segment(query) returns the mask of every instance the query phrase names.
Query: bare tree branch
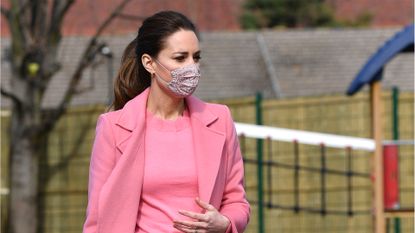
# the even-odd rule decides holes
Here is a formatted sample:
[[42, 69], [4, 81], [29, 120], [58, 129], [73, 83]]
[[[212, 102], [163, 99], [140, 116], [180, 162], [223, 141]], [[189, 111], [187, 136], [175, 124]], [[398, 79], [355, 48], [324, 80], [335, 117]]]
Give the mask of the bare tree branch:
[[11, 11], [12, 15], [13, 15], [11, 19], [13, 22], [15, 19], [21, 28], [22, 33], [27, 41], [33, 41], [31, 37], [31, 33], [30, 32], [32, 15], [31, 14], [31, 1], [29, 0], [21, 0], [17, 1], [15, 0], [11, 0]]
[[122, 11], [125, 7], [131, 0], [123, 0], [100, 26], [97, 30], [93, 37], [91, 37], [79, 63], [70, 81], [68, 88], [65, 93], [63, 98], [57, 108], [53, 111], [52, 116], [43, 122], [43, 130], [48, 131], [53, 129], [54, 125], [59, 118], [65, 113], [68, 107], [70, 101], [74, 94], [76, 93], [78, 84], [81, 79], [83, 71], [90, 65], [93, 60], [95, 56], [101, 49], [106, 43], [98, 43], [97, 40], [102, 33], [110, 24]]
[[53, 1], [52, 12], [52, 17], [51, 19], [55, 21], [61, 21], [64, 17], [65, 16], [68, 9], [72, 6], [75, 1], [73, 0], [55, 0]]
[[49, 81], [52, 76], [57, 72], [61, 70], [62, 66], [61, 63], [55, 60], [56, 61], [51, 62], [44, 70], [45, 78], [46, 79]]
[[[37, 81], [49, 79], [48, 75], [52, 76], [59, 66], [48, 68], [58, 56], [55, 56], [61, 38], [62, 22], [64, 17], [74, 0], [10, 0], [10, 16], [7, 20], [10, 26], [12, 46], [12, 75], [17, 76], [13, 80], [12, 91], [6, 90], [0, 86], [1, 95], [11, 98], [13, 102], [11, 126], [11, 152], [10, 188], [14, 198], [9, 205], [10, 219], [9, 223], [10, 229], [16, 229], [16, 225], [24, 232], [31, 233], [39, 229], [43, 229], [43, 225], [38, 225], [38, 218], [36, 214], [40, 210], [36, 201], [41, 185], [37, 185], [39, 164], [46, 149], [47, 137], [59, 119], [65, 112], [86, 68], [92, 63], [96, 54], [100, 52], [102, 45], [98, 42], [98, 37], [111, 22], [131, 0], [124, 0], [104, 22], [90, 40], [70, 80], [70, 84], [65, 91], [63, 99], [57, 109], [52, 110], [52, 115], [44, 116], [46, 109], [42, 108], [43, 90], [43, 84]], [[52, 174], [62, 167], [77, 154], [74, 148], [73, 153], [57, 167], [52, 170]], [[39, 25], [45, 22], [45, 18], [40, 18], [43, 11], [47, 24]], [[53, 14], [55, 18], [52, 17], [52, 8], [54, 8]], [[27, 83], [28, 79], [34, 82]], [[25, 200], [36, 200], [30, 202]], [[3, 10], [3, 15], [7, 12]], [[25, 220], [30, 219], [29, 223]], [[55, 33], [50, 35], [51, 31]]]
[[[95, 83], [93, 74], [95, 69], [99, 66], [103, 64], [104, 60], [109, 58], [105, 58], [103, 54], [98, 54], [102, 56], [97, 57], [100, 59], [95, 59], [94, 57], [94, 61], [89, 65], [90, 71], [90, 76], [91, 76], [89, 85], [81, 87], [78, 83], [78, 85], [74, 93], [74, 95], [79, 95], [86, 92], [91, 91], [95, 88]], [[85, 73], [85, 70], [84, 71]]]
[[0, 89], [1, 95], [5, 96], [5, 97], [9, 98], [15, 103], [18, 105], [21, 105], [22, 103], [20, 99], [14, 94], [12, 92], [5, 90], [1, 85]]
[[30, 0], [21, 0], [18, 2], [15, 0], [11, 0], [11, 11], [12, 11], [16, 14], [20, 15], [21, 14], [26, 10], [27, 10], [31, 2]]
[[124, 8], [131, 0], [122, 0], [124, 1], [120, 3], [106, 20], [101, 25], [96, 32], [92, 39], [97, 38], [104, 30], [113, 20], [116, 17], [121, 13]]
[[63, 22], [63, 19], [66, 14], [66, 13], [73, 4], [75, 0], [54, 0], [53, 2], [51, 16], [50, 21], [49, 34], [48, 43], [55, 43], [55, 44], [59, 42], [61, 35], [61, 26]]
[[30, 15], [28, 10], [30, 5], [30, 1], [24, 1], [10, 0], [10, 7], [8, 10], [9, 16], [7, 20], [11, 36], [11, 48], [13, 56], [11, 56], [11, 63], [14, 69], [18, 69], [22, 62], [25, 54], [25, 50], [30, 43], [32, 39], [30, 35]]
[[45, 41], [45, 46], [48, 52], [48, 56], [46, 56], [44, 62], [45, 66], [44, 70], [45, 74], [44, 82], [49, 84], [50, 79], [53, 75], [55, 73], [59, 70], [61, 66], [59, 62], [57, 62], [57, 56], [59, 43], [62, 37], [62, 26], [64, 17], [74, 2], [74, 0], [53, 0], [52, 5], [49, 22], [49, 28], [45, 30], [47, 30], [47, 35]]
[[31, 19], [31, 29], [32, 37], [33, 35], [35, 41], [40, 42], [44, 47], [44, 45], [47, 41], [45, 38], [47, 30], [47, 17], [44, 17], [47, 15], [48, 11], [48, 5], [47, 0], [39, 0], [35, 2], [31, 1], [31, 10], [32, 14]]
[[44, 119], [43, 125], [41, 130], [48, 131], [52, 130], [56, 122], [66, 111], [70, 101], [73, 96], [78, 92], [77, 88], [78, 84], [82, 77], [83, 71], [93, 62], [94, 58], [106, 44], [104, 43], [97, 43], [95, 40], [89, 49], [89, 52], [86, 56], [85, 54], [79, 64], [77, 69], [71, 79], [67, 90], [61, 102], [57, 108], [51, 112], [50, 117]]
[[5, 8], [1, 6], [0, 9], [2, 15], [8, 20], [10, 19], [10, 10]]
[[[72, 145], [76, 145], [77, 146], [73, 146], [71, 151], [66, 155], [64, 159], [60, 161], [56, 165], [52, 166], [47, 177], [48, 182], [56, 173], [57, 173], [63, 169], [65, 169], [73, 159], [77, 158], [80, 154], [79, 152], [81, 147], [77, 145], [81, 145], [83, 143], [89, 132], [91, 127], [94, 123], [96, 119], [94, 117], [90, 117], [85, 121], [87, 122], [81, 123], [81, 129], [82, 129], [80, 133], [77, 138], [76, 142]], [[94, 109], [95, 112], [98, 109]]]

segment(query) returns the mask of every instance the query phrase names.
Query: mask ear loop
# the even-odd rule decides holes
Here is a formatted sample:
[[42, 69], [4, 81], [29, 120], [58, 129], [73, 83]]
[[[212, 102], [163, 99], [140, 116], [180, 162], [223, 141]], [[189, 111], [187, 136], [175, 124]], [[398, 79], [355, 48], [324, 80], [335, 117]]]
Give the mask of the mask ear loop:
[[164, 69], [170, 73], [172, 72], [169, 70], [156, 59], [154, 57], [154, 59], [156, 62], [158, 64], [164, 68]]
[[[160, 80], [167, 85], [169, 85], [169, 82], [165, 81], [162, 77], [155, 72], [154, 74], [156, 78]], [[170, 73], [171, 73], [169, 70], [156, 59], [154, 57], [155, 62], [165, 69], [167, 71]]]

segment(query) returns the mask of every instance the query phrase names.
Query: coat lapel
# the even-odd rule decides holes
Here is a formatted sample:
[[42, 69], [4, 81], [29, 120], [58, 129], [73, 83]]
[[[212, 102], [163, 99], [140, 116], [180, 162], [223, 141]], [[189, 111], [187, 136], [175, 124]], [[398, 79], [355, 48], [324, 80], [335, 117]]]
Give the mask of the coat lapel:
[[115, 232], [134, 232], [137, 219], [138, 210], [142, 187], [144, 171], [144, 154], [145, 116], [148, 93], [148, 89], [141, 94], [126, 104], [122, 110], [116, 124], [119, 128], [115, 128], [117, 137], [116, 142], [116, 147], [122, 154], [106, 183], [103, 187], [100, 195], [99, 208], [99, 228], [98, 232], [106, 233]]
[[218, 173], [223, 150], [224, 150], [225, 136], [223, 133], [216, 131], [209, 126], [219, 118], [206, 109], [206, 104], [196, 98], [191, 96], [186, 99], [187, 104], [189, 108], [192, 127], [194, 151], [195, 151], [197, 172], [198, 176], [198, 189], [200, 198], [206, 202], [210, 202], [212, 194]]
[[[127, 103], [120, 113], [115, 134], [118, 135], [116, 142], [116, 147], [122, 154], [113, 171], [101, 191], [99, 203], [99, 228], [98, 232], [106, 233], [115, 232], [134, 232], [142, 189], [143, 180], [144, 174], [145, 154], [145, 117], [146, 107], [149, 89], [146, 89], [143, 93]], [[210, 202], [220, 166], [221, 157], [224, 149], [225, 139], [224, 133], [216, 131], [210, 127], [218, 118], [209, 111], [205, 103], [194, 97], [191, 96], [185, 99], [189, 108], [192, 130], [198, 180], [198, 185], [199, 197], [205, 201]]]

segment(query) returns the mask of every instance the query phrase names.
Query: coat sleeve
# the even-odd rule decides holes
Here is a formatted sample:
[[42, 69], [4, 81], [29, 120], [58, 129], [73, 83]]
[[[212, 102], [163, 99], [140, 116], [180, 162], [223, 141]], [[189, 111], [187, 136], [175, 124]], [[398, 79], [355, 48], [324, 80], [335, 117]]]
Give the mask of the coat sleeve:
[[224, 193], [220, 209], [220, 213], [227, 217], [230, 220], [231, 224], [227, 231], [227, 232], [240, 233], [244, 231], [248, 223], [250, 214], [250, 207], [248, 203], [243, 185], [244, 171], [243, 162], [235, 127], [228, 107], [227, 110], [227, 123], [226, 121], [227, 139], [227, 178]]
[[86, 220], [83, 227], [83, 233], [97, 233], [98, 205], [100, 192], [102, 187], [105, 183], [115, 165], [115, 144], [114, 137], [110, 123], [104, 114], [99, 117], [96, 128], [96, 132], [92, 150], [89, 172], [88, 197], [88, 203], [86, 216]]

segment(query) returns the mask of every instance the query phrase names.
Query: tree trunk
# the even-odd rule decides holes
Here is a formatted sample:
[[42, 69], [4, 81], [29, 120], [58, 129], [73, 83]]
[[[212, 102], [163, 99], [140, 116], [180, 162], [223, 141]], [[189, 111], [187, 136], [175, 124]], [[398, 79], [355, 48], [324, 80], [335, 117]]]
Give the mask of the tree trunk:
[[43, 151], [44, 141], [39, 129], [41, 124], [39, 110], [38, 112], [40, 102], [38, 96], [40, 95], [38, 90], [33, 90], [28, 82], [21, 82], [15, 79], [12, 85], [18, 85], [24, 88], [16, 89], [16, 95], [20, 96], [25, 95], [27, 99], [20, 105], [14, 104], [12, 108], [10, 132], [11, 139], [10, 144], [10, 155], [9, 159], [10, 163], [9, 177], [10, 181], [9, 215], [8, 222], [8, 229], [10, 233], [36, 233], [38, 226], [37, 213], [38, 215], [38, 201], [39, 187], [38, 183], [39, 165], [39, 154]]
[[[38, 174], [39, 162], [38, 157], [36, 154], [36, 147], [33, 136], [25, 132], [25, 126], [17, 119], [12, 119], [13, 124], [11, 132], [12, 136], [10, 156], [10, 207], [9, 228], [11, 233], [36, 233], [38, 223], [37, 219], [38, 179]], [[26, 221], [21, 221], [23, 219]]]
[[65, 92], [63, 99], [48, 121], [40, 118], [45, 111], [41, 105], [44, 93], [53, 77], [60, 67], [57, 57], [58, 46], [61, 39], [61, 28], [64, 17], [68, 10], [76, 0], [56, 0], [52, 1], [44, 0], [29, 1], [23, 0], [12, 0], [9, 9], [0, 6], [1, 14], [7, 19], [11, 35], [11, 54], [9, 58], [12, 69], [11, 90], [7, 91], [1, 86], [0, 93], [13, 101], [10, 132], [10, 144], [9, 171], [10, 187], [8, 208], [7, 229], [9, 233], [34, 233], [42, 231], [43, 214], [41, 209], [42, 203], [38, 193], [44, 187], [39, 185], [39, 161], [46, 156], [48, 133], [52, 130], [54, 125], [65, 112], [82, 76], [82, 72], [92, 63], [94, 58], [105, 44], [98, 43], [97, 39], [103, 31], [131, 0], [123, 0], [100, 26], [95, 34], [91, 39], [86, 48], [75, 72], [70, 79], [70, 83]]

